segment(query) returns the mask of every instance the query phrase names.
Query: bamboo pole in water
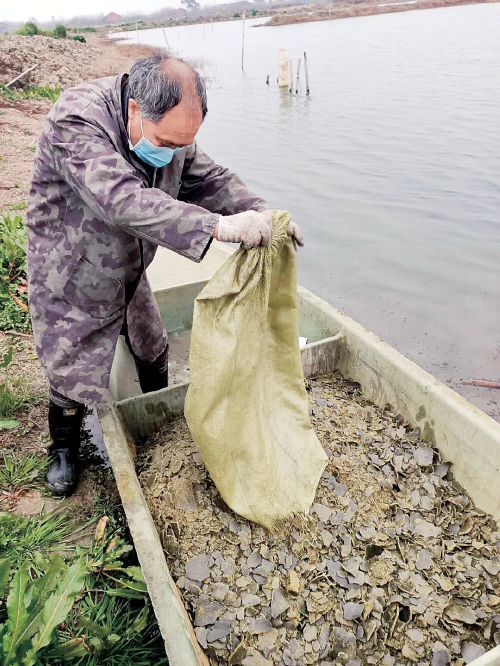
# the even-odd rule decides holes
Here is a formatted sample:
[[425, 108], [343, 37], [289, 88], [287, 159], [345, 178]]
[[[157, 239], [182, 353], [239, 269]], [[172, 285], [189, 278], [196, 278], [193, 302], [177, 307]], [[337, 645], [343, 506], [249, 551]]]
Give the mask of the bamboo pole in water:
[[293, 63], [291, 59], [289, 61], [289, 92], [292, 93], [293, 93]]
[[309, 75], [308, 66], [307, 55], [305, 51], [304, 54], [304, 65], [306, 84], [306, 93], [308, 96], [310, 92], [309, 83]]
[[300, 73], [301, 60], [299, 57], [297, 70], [296, 85], [296, 94], [298, 94], [300, 81], [300, 77], [299, 79]]
[[167, 47], [170, 51], [170, 48], [168, 40], [164, 29], [163, 28], [163, 33], [167, 46]]
[[242, 47], [241, 62], [242, 72], [244, 69], [244, 39], [245, 35], [244, 30], [245, 24], [244, 19], [244, 15], [243, 13], [242, 26]]

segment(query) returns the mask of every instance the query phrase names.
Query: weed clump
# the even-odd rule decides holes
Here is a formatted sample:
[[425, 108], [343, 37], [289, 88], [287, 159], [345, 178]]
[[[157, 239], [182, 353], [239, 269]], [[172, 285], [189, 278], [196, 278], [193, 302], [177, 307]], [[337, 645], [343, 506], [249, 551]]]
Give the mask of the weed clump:
[[27, 245], [26, 228], [23, 218], [19, 215], [2, 214], [0, 218], [0, 330], [8, 330], [29, 331], [31, 327], [28, 310], [27, 291]]

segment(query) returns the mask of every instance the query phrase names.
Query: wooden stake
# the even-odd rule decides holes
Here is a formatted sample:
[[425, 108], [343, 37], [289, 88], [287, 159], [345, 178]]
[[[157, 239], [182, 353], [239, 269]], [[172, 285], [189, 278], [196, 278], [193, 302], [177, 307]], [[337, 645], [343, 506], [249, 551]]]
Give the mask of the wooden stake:
[[244, 51], [245, 31], [245, 12], [243, 12], [242, 19], [242, 59], [241, 57], [242, 72], [244, 69]]
[[7, 88], [11, 85], [30, 72], [38, 66], [38, 63], [31, 67], [20, 74], [4, 86]]
[[301, 60], [299, 57], [297, 70], [296, 85], [296, 93], [297, 95], [299, 90], [300, 78], [299, 80], [300, 72]]
[[289, 61], [289, 92], [292, 93], [293, 93], [293, 63], [291, 59]]
[[309, 77], [308, 66], [307, 55], [305, 51], [304, 54], [304, 66], [306, 82], [306, 93], [308, 96], [310, 92], [309, 83]]
[[269, 85], [270, 85], [269, 78], [270, 78], [268, 74], [267, 77], [266, 84]]
[[170, 51], [170, 48], [168, 40], [164, 29], [162, 30], [164, 35], [164, 36], [167, 46], [167, 47]]

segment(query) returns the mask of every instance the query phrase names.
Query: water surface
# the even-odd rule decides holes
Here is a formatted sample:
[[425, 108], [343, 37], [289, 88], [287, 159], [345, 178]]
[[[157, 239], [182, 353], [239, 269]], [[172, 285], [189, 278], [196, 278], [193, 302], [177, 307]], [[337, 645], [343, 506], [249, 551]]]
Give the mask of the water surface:
[[[500, 379], [500, 3], [408, 12], [269, 28], [252, 28], [248, 20], [245, 39], [245, 71], [241, 70], [241, 21], [164, 29], [171, 48], [181, 56], [200, 62], [209, 81], [209, 114], [199, 134], [200, 145], [217, 161], [231, 168], [273, 207], [287, 208], [302, 226], [307, 243], [299, 258], [299, 282], [353, 317], [496, 418], [500, 418], [500, 392], [462, 386], [463, 378]], [[291, 96], [276, 85], [278, 47], [287, 47], [295, 65], [306, 50], [310, 66], [311, 95], [304, 95], [304, 77], [299, 94]], [[140, 31], [140, 42], [165, 47], [163, 30]], [[269, 73], [271, 86], [264, 84]]]

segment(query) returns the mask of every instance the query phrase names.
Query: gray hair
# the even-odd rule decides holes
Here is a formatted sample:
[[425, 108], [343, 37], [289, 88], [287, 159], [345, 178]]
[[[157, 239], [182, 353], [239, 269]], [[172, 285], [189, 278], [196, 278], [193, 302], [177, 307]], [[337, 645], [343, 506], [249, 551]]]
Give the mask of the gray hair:
[[[165, 114], [181, 102], [183, 95], [183, 89], [188, 84], [191, 77], [194, 85], [194, 91], [200, 102], [203, 120], [207, 112], [207, 99], [205, 83], [198, 72], [182, 60], [165, 55], [156, 55], [136, 62], [131, 68], [128, 81], [130, 97], [136, 101], [143, 117], [153, 122], [159, 122]], [[183, 70], [187, 72], [187, 77]]]

